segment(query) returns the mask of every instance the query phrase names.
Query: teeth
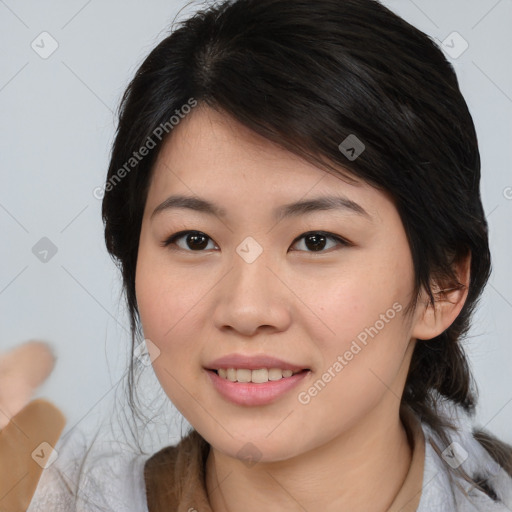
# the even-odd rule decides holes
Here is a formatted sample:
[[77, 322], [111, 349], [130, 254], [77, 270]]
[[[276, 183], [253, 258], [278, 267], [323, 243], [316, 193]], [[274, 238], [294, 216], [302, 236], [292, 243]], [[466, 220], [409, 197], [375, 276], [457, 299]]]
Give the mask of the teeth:
[[252, 371], [248, 369], [240, 369], [236, 370], [236, 378], [238, 382], [251, 382], [251, 377]]
[[236, 369], [232, 368], [226, 369], [221, 369], [217, 370], [219, 376], [232, 382], [239, 382], [246, 383], [250, 382], [255, 383], [265, 383], [269, 381], [276, 381], [285, 378], [290, 377], [294, 374], [300, 372], [294, 372], [291, 370], [283, 370], [276, 368], [267, 369], [265, 368], [253, 370], [247, 369]]
[[269, 378], [269, 373], [268, 369], [262, 368], [264, 369], [253, 370], [251, 371], [249, 370], [251, 382], [256, 383], [263, 383], [268, 382]]

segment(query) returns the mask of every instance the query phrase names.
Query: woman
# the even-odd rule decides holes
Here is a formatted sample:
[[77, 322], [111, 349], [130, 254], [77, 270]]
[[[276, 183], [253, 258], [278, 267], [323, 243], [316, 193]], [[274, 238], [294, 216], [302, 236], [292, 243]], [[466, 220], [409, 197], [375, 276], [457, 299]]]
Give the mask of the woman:
[[107, 248], [120, 267], [130, 313], [134, 351], [144, 337], [152, 366], [164, 392], [194, 428], [177, 446], [166, 447], [124, 473], [131, 483], [112, 488], [108, 470], [92, 474], [71, 470], [44, 472], [29, 511], [57, 508], [72, 496], [77, 510], [215, 511], [251, 510], [398, 511], [509, 510], [512, 505], [511, 448], [482, 432], [473, 434], [470, 420], [477, 400], [461, 342], [490, 272], [488, 232], [479, 192], [480, 160], [474, 126], [451, 66], [433, 41], [374, 0], [238, 0], [226, 1], [194, 15], [151, 51], [124, 95], [104, 193], [103, 212]]

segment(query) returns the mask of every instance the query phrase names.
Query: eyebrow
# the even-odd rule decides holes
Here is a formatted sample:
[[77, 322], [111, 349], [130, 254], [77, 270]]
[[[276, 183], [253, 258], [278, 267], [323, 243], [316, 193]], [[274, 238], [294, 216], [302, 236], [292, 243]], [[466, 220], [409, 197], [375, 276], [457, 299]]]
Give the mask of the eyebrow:
[[[343, 196], [319, 196], [319, 197], [286, 204], [276, 208], [273, 212], [275, 220], [281, 220], [285, 218], [294, 217], [319, 211], [332, 210], [342, 210], [365, 217], [369, 220], [373, 218], [361, 205]], [[225, 209], [207, 200], [197, 197], [182, 195], [171, 195], [155, 208], [151, 215], [151, 219], [156, 215], [166, 210], [175, 209], [187, 209], [225, 218], [227, 214]]]

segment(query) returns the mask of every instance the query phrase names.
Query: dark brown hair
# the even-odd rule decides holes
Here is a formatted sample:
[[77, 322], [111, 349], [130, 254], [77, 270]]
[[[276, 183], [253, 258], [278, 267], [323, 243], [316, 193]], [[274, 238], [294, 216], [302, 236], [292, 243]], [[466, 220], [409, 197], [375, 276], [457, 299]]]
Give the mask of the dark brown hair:
[[[461, 342], [470, 328], [470, 319], [491, 271], [487, 225], [480, 197], [480, 158], [474, 124], [460, 90], [453, 67], [430, 38], [374, 0], [238, 0], [221, 2], [197, 13], [179, 25], [145, 59], [127, 89], [120, 104], [118, 129], [113, 145], [102, 209], [107, 247], [122, 273], [132, 332], [132, 349], [142, 341], [135, 291], [135, 272], [142, 217], [154, 161], [167, 136], [155, 139], [155, 129], [164, 124], [192, 98], [235, 119], [263, 137], [346, 180], [353, 175], [392, 196], [409, 240], [415, 272], [414, 294], [406, 312], [414, 311], [421, 286], [426, 289], [432, 304], [435, 299], [431, 286], [436, 282], [447, 288], [460, 286], [453, 265], [471, 254], [471, 278], [465, 305], [453, 324], [434, 339], [417, 341], [402, 399], [444, 439], [446, 424], [435, 409], [438, 398], [451, 400], [472, 414], [476, 403], [476, 390]], [[365, 149], [357, 159], [348, 159], [338, 146], [351, 133], [364, 143]], [[151, 137], [156, 146], [113, 184], [120, 170]], [[484, 445], [500, 463], [511, 472], [508, 448], [495, 451], [489, 437]], [[130, 369], [130, 405], [135, 406], [133, 398], [133, 359]]]

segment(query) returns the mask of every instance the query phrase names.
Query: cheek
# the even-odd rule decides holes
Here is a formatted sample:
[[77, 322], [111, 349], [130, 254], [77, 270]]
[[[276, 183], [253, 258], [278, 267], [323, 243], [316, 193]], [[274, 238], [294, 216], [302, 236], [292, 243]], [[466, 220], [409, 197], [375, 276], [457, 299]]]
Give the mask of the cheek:
[[197, 282], [191, 282], [190, 275], [178, 271], [175, 266], [170, 265], [165, 254], [160, 248], [155, 249], [141, 244], [138, 257], [135, 283], [137, 302], [144, 334], [146, 338], [154, 339], [158, 345], [165, 344], [167, 338], [172, 338], [176, 330], [187, 324], [193, 315], [194, 304], [198, 301], [198, 296], [201, 292]]
[[139, 252], [136, 276], [136, 295], [144, 337], [156, 345], [160, 351], [158, 356], [153, 362], [154, 371], [167, 394], [176, 386], [176, 378], [180, 382], [187, 378], [191, 378], [192, 346], [195, 340], [201, 339], [201, 331], [204, 327], [204, 311], [202, 312], [202, 302], [213, 284], [210, 280], [193, 280], [194, 272], [183, 272], [168, 264], [165, 257], [160, 252], [148, 250]]
[[[406, 257], [406, 251], [403, 258], [397, 253], [389, 253], [386, 258], [381, 250], [378, 255], [363, 259], [359, 257], [352, 266], [348, 264], [342, 272], [327, 272], [325, 278], [318, 280], [305, 279], [301, 284], [307, 291], [308, 303], [314, 305], [314, 310], [317, 314], [309, 324], [311, 339], [315, 340], [321, 354], [322, 371], [330, 371], [344, 377], [336, 380], [344, 387], [348, 383], [371, 388], [372, 381], [378, 386], [378, 375], [384, 382], [391, 383], [399, 369], [408, 344], [408, 329], [403, 314], [408, 299], [413, 277], [411, 263]], [[332, 368], [337, 363], [338, 372]], [[340, 363], [338, 355], [343, 359]]]
[[334, 333], [330, 336], [322, 338], [323, 363], [326, 369], [330, 367], [341, 357], [341, 363], [345, 370], [348, 366], [358, 368], [356, 373], [344, 371], [355, 379], [357, 374], [365, 374], [373, 367], [377, 373], [380, 370], [393, 373], [400, 366], [402, 355], [407, 346], [406, 331], [403, 319], [403, 305], [392, 298], [380, 300], [374, 295], [369, 302], [367, 295], [357, 296], [351, 295], [348, 301], [345, 295], [339, 297], [335, 306], [326, 304], [324, 311], [329, 307], [329, 312], [324, 318]]
[[[381, 263], [374, 266], [362, 262], [341, 272], [329, 271], [321, 278], [310, 279], [306, 276], [303, 281], [297, 284], [298, 288], [304, 295], [321, 322], [328, 327], [332, 338], [344, 339], [354, 336], [376, 322], [390, 310], [388, 316], [395, 318], [396, 309], [404, 309], [404, 301], [410, 286], [405, 272], [397, 273], [395, 269]], [[399, 303], [402, 307], [393, 308], [394, 303]]]
[[152, 362], [153, 369], [160, 385], [169, 398], [186, 416], [195, 412], [189, 410], [192, 402], [186, 390], [189, 386], [185, 383], [191, 378], [190, 359], [190, 342], [186, 333], [190, 336], [194, 310], [193, 305], [197, 300], [194, 294], [188, 292], [187, 283], [182, 277], [170, 274], [168, 269], [163, 269], [149, 259], [142, 257], [138, 261], [136, 279], [136, 290], [137, 300], [144, 337], [156, 345], [158, 349], [157, 355]]
[[[315, 319], [310, 322], [310, 337], [315, 341], [321, 361], [315, 377], [299, 398], [300, 404], [305, 404], [304, 413], [318, 418], [326, 432], [336, 433], [342, 423], [347, 427], [367, 411], [376, 405], [389, 390], [398, 395], [400, 391], [396, 386], [397, 378], [401, 371], [403, 359], [408, 346], [407, 331], [403, 315], [405, 307], [399, 288], [390, 286], [379, 272], [367, 272], [360, 275], [354, 274], [325, 288], [326, 293], [315, 292], [309, 295], [312, 304], [317, 305], [316, 311], [324, 324]], [[328, 405], [337, 404], [333, 409]], [[311, 436], [316, 436], [313, 428]], [[329, 326], [327, 331], [323, 324]], [[321, 332], [321, 336], [314, 335]]]

